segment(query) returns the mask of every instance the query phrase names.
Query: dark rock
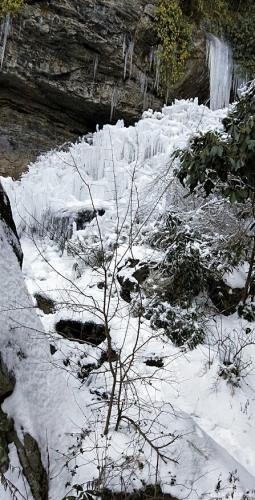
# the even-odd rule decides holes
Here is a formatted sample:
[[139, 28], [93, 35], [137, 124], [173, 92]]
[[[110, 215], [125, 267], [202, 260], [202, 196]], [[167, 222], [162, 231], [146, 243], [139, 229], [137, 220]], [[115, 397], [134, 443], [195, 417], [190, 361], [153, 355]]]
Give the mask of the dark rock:
[[88, 377], [93, 371], [97, 370], [106, 362], [112, 362], [117, 361], [119, 357], [117, 353], [112, 348], [110, 353], [110, 355], [108, 350], [106, 351], [102, 351], [102, 353], [100, 357], [97, 361], [93, 363], [89, 363], [84, 360], [83, 357], [79, 360], [77, 364], [79, 368], [78, 373], [77, 371], [78, 378], [82, 380], [83, 381], [88, 378]]
[[57, 348], [52, 344], [50, 344], [50, 351], [51, 355], [53, 355], [57, 352]]
[[255, 303], [253, 302], [247, 302], [249, 303], [241, 304], [239, 305], [237, 309], [239, 317], [241, 317], [245, 319], [246, 321], [253, 322], [255, 321]]
[[36, 440], [28, 433], [24, 435], [24, 444], [20, 439], [14, 425], [14, 421], [0, 408], [0, 473], [4, 474], [8, 469], [10, 464], [9, 457], [9, 451], [8, 447], [11, 443], [15, 445], [24, 476], [29, 484], [34, 500], [48, 500], [48, 480], [46, 472], [42, 464], [40, 451]]
[[102, 281], [97, 283], [97, 287], [100, 289], [104, 289], [105, 287], [105, 283], [106, 282]]
[[96, 389], [95, 390], [91, 389], [90, 388], [90, 392], [92, 395], [96, 395], [96, 399], [100, 401], [101, 400], [105, 400], [106, 402], [109, 398], [109, 394], [105, 392], [102, 392]]
[[69, 340], [76, 341], [82, 343], [86, 342], [96, 346], [102, 343], [106, 339], [105, 332], [105, 328], [103, 324], [98, 324], [91, 322], [83, 322], [72, 320], [60, 320], [55, 326], [56, 331], [65, 338]]
[[[156, 485], [150, 485], [141, 490], [136, 490], [132, 493], [125, 493], [124, 499], [129, 500], [164, 500], [162, 499], [169, 500], [179, 500], [176, 498], [169, 494], [164, 494], [160, 486]], [[101, 495], [102, 500], [123, 500], [123, 493], [117, 493], [110, 491], [112, 490], [104, 489]]]
[[80, 367], [78, 373], [78, 378], [82, 380], [83, 382], [86, 378], [87, 379], [91, 372], [92, 372], [98, 368], [100, 367], [97, 364], [93, 363], [87, 363], [89, 364], [84, 364], [81, 366]]
[[242, 299], [244, 291], [245, 290], [237, 288], [233, 289], [226, 284], [222, 279], [211, 275], [208, 279], [208, 294], [212, 302], [219, 312], [227, 316], [233, 314], [237, 309], [238, 305]]
[[42, 464], [40, 451], [37, 443], [33, 437], [29, 434], [25, 434], [24, 439], [24, 449], [29, 467], [30, 467], [30, 471], [26, 473], [26, 477], [30, 477], [29, 483], [35, 499], [46, 500], [48, 499], [48, 480], [46, 472]]
[[9, 372], [8, 372], [7, 368], [2, 360], [0, 355], [0, 404], [9, 396], [11, 395], [15, 387], [15, 378], [13, 374]]
[[[124, 79], [123, 41], [126, 36], [127, 48], [134, 42], [136, 48], [136, 37], [144, 14], [145, 0], [132, 0], [127, 3], [120, 0], [56, 0], [42, 2], [38, 1], [27, 4], [13, 20], [12, 30], [9, 36], [3, 68], [0, 77], [0, 133], [1, 137], [0, 152], [0, 174], [10, 173], [17, 177], [31, 159], [35, 159], [37, 154], [90, 132], [96, 125], [123, 118], [130, 123], [139, 117], [144, 105], [144, 95], [141, 89], [141, 75], [145, 74], [148, 62], [138, 45], [134, 52], [132, 74], [131, 73], [131, 52], [128, 58], [127, 75]], [[152, 75], [150, 89], [146, 98], [147, 106], [159, 107], [162, 101], [153, 94], [153, 76]]]
[[131, 296], [131, 292], [134, 292], [135, 290], [135, 284], [130, 280], [128, 278], [126, 279], [125, 280], [119, 277], [118, 276], [118, 280], [121, 286], [121, 289], [120, 296], [125, 302], [130, 303], [132, 299]]
[[[8, 470], [10, 462], [9, 459], [9, 450], [8, 448], [9, 440], [7, 437], [10, 432], [13, 428], [13, 421], [7, 417], [0, 406], [0, 473], [4, 474]], [[15, 379], [13, 374], [8, 372], [7, 368], [0, 357], [0, 405], [4, 402], [5, 399], [9, 397], [12, 393], [15, 387]]]
[[36, 441], [30, 434], [26, 433], [24, 436], [24, 443], [21, 442], [15, 429], [13, 429], [8, 435], [8, 439], [15, 444], [22, 469], [24, 475], [30, 487], [34, 500], [48, 500], [48, 479], [47, 474], [43, 466], [41, 459], [41, 455], [40, 450]]
[[101, 365], [105, 362], [114, 362], [118, 360], [119, 359], [119, 355], [118, 354], [115, 350], [111, 349], [110, 353], [107, 349], [107, 351], [103, 351], [100, 360], [100, 365]]
[[140, 285], [141, 284], [149, 277], [150, 271], [149, 265], [145, 263], [141, 263], [138, 268], [137, 268], [133, 274], [133, 276], [137, 281]]
[[99, 209], [101, 210], [82, 210], [78, 211], [76, 216], [75, 219], [74, 219], [77, 225], [77, 230], [81, 230], [85, 228], [87, 224], [91, 222], [96, 216], [97, 215], [101, 217], [105, 214], [105, 210], [103, 209]]
[[21, 266], [22, 266], [23, 256], [17, 233], [15, 224], [13, 218], [10, 203], [8, 198], [2, 186], [0, 181], [0, 218], [4, 223], [4, 227], [6, 235], [8, 241], [12, 247], [15, 254]]
[[41, 310], [42, 310], [44, 314], [53, 314], [55, 311], [55, 304], [53, 300], [46, 295], [39, 293], [35, 293], [34, 296], [36, 300], [37, 307]]
[[[35, 500], [48, 500], [48, 482], [47, 475], [42, 465], [40, 451], [37, 443], [33, 437], [28, 434], [25, 434], [24, 439], [24, 445], [20, 440], [14, 426], [14, 421], [0, 408], [0, 473], [4, 474], [8, 470], [10, 462], [9, 459], [9, 444], [13, 443], [16, 447], [20, 462], [24, 475], [28, 482]], [[0, 357], [0, 403], [2, 404], [5, 399], [12, 394], [15, 387], [15, 379], [13, 374], [9, 373]]]
[[13, 429], [13, 421], [7, 417], [7, 416], [3, 411], [1, 407], [0, 408], [0, 473], [4, 474], [8, 470], [10, 462], [9, 457], [9, 451], [8, 447], [9, 443], [8, 435]]
[[193, 32], [193, 40], [194, 47], [189, 60], [188, 60], [183, 78], [170, 90], [169, 98], [172, 100], [176, 98], [191, 98], [198, 97], [200, 103], [206, 104], [209, 100], [209, 90], [210, 86], [209, 81], [209, 74], [206, 59], [206, 39], [205, 34], [196, 27]]
[[255, 294], [255, 273], [253, 276], [252, 274], [251, 281], [249, 290], [249, 294], [252, 298], [252, 300], [254, 300]]
[[146, 360], [145, 363], [147, 366], [159, 368], [163, 368], [164, 366], [164, 364], [162, 358], [158, 358], [154, 357], [156, 358], [151, 358]]
[[[121, 267], [118, 271], [117, 277], [118, 281], [121, 286], [121, 291], [120, 295], [122, 299], [129, 303], [131, 302], [131, 293], [136, 292], [141, 284], [148, 278], [150, 273], [150, 268], [155, 264], [151, 263], [141, 262], [137, 259], [129, 259], [125, 265]], [[131, 278], [122, 272], [129, 269], [135, 269], [131, 274]]]
[[[155, 69], [150, 63], [150, 54], [156, 42], [151, 23], [154, 17], [155, 0], [148, 3], [144, 0], [85, 0], [63, 0], [39, 1], [29, 2], [12, 21], [12, 29], [8, 40], [3, 68], [0, 74], [0, 174], [18, 177], [30, 160], [34, 160], [37, 155], [67, 141], [71, 141], [95, 129], [96, 124], [102, 125], [112, 120], [123, 118], [128, 125], [139, 118], [144, 108], [160, 109], [164, 101], [161, 95], [156, 96], [155, 83]], [[170, 98], [199, 96], [203, 101], [208, 98], [208, 81], [204, 33], [197, 30], [194, 34], [194, 48], [185, 76], [170, 92]], [[125, 58], [127, 63], [127, 70], [124, 74]]]

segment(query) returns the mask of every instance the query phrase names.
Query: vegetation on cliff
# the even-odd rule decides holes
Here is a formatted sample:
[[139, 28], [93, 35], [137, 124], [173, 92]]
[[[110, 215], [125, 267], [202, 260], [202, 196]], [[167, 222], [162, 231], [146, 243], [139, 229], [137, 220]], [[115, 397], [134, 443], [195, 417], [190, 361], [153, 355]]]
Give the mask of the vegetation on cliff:
[[9, 13], [15, 13], [19, 11], [22, 7], [24, 4], [24, 0], [2, 0], [2, 1], [0, 5], [0, 17], [5, 15]]
[[[251, 222], [247, 226], [248, 244], [246, 240], [245, 245], [249, 262], [249, 268], [243, 298], [244, 304], [248, 296], [254, 268], [255, 254], [254, 217], [255, 209], [255, 186], [254, 169], [255, 147], [255, 87], [254, 82], [247, 91], [241, 96], [240, 100], [230, 111], [223, 121], [224, 131], [211, 131], [194, 136], [191, 140], [189, 146], [186, 150], [175, 152], [174, 156], [180, 158], [180, 168], [177, 173], [179, 180], [189, 189], [191, 193], [201, 191], [205, 193], [206, 197], [213, 193], [217, 195], [222, 195], [233, 203], [245, 204], [245, 213], [244, 218]], [[239, 211], [243, 211], [242, 205]]]

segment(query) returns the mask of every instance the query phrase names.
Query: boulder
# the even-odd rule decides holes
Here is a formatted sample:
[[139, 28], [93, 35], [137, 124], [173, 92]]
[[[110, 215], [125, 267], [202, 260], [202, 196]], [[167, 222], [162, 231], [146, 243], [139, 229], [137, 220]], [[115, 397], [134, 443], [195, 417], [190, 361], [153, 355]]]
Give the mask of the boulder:
[[56, 323], [55, 328], [58, 333], [68, 340], [76, 341], [80, 343], [89, 343], [95, 346], [97, 346], [103, 342], [106, 338], [105, 333], [105, 326], [102, 324], [97, 324], [91, 321], [83, 322], [75, 320], [67, 319], [62, 319]]

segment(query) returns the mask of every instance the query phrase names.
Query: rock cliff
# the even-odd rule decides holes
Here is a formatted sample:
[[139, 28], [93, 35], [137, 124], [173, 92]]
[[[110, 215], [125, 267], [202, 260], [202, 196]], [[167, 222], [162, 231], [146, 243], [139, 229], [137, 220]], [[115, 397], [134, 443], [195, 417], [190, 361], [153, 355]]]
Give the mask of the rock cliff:
[[[40, 153], [94, 130], [96, 125], [123, 118], [127, 124], [134, 122], [146, 107], [159, 108], [164, 102], [155, 89], [157, 66], [153, 53], [156, 42], [150, 25], [154, 15], [154, 5], [143, 0], [42, 0], [29, 1], [20, 14], [13, 19], [8, 39], [3, 66], [0, 75], [0, 174], [18, 176], [28, 163]], [[207, 98], [208, 90], [204, 39], [196, 35], [194, 57], [188, 65], [185, 78], [173, 92], [172, 97], [190, 97], [198, 94], [202, 99]]]

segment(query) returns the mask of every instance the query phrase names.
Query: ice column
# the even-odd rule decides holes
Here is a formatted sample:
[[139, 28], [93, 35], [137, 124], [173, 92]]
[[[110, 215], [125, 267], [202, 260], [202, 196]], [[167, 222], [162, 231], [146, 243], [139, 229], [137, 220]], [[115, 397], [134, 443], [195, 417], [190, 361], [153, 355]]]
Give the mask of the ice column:
[[230, 97], [233, 79], [233, 61], [232, 50], [227, 42], [211, 34], [208, 34], [207, 45], [207, 53], [210, 78], [210, 108], [213, 110], [223, 108], [228, 106], [230, 102]]

